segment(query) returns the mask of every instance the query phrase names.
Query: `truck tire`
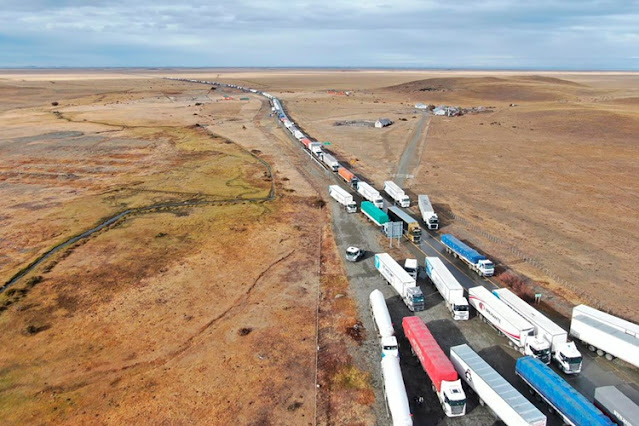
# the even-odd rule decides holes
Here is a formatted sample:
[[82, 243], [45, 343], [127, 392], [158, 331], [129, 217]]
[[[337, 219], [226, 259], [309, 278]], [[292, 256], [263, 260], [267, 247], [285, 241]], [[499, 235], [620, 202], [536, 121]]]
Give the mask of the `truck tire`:
[[594, 352], [596, 351], [596, 348], [592, 345], [588, 345], [588, 347], [589, 351]]
[[479, 403], [481, 406], [485, 406], [485, 401], [484, 403], [483, 399], [479, 398]]
[[608, 353], [607, 354], [606, 352], [605, 357], [608, 361], [612, 361], [616, 358], [614, 356]]
[[599, 349], [598, 348], [596, 352], [598, 356], [602, 356], [606, 353], [603, 350]]

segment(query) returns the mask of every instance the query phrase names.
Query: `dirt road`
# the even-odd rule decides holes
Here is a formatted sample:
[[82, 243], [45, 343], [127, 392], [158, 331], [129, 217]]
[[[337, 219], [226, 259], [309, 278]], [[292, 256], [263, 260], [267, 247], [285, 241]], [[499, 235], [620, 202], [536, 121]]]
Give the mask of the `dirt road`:
[[396, 172], [394, 175], [394, 180], [401, 188], [406, 188], [411, 186], [405, 182], [414, 178], [414, 171], [420, 165], [419, 158], [421, 157], [425, 144], [431, 117], [428, 113], [422, 111], [422, 115], [412, 136], [405, 147], [398, 164]]

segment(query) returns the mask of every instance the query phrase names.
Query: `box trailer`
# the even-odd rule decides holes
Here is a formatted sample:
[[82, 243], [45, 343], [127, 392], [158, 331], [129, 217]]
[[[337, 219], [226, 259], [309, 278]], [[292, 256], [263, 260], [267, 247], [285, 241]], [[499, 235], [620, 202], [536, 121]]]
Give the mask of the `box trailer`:
[[405, 208], [410, 206], [410, 199], [405, 193], [398, 185], [391, 181], [384, 181], [384, 190], [394, 201], [398, 205]]
[[567, 331], [563, 329], [508, 289], [507, 288], [493, 290], [493, 293], [501, 300], [518, 314], [528, 321], [534, 327], [536, 336], [545, 340], [550, 344], [551, 357], [564, 372], [568, 374], [575, 374], [581, 372], [582, 360], [582, 356], [574, 343], [568, 341], [568, 335]]
[[370, 185], [363, 181], [359, 181], [357, 189], [358, 193], [365, 199], [373, 203], [376, 207], [381, 208], [383, 207], [383, 200], [379, 192]]
[[437, 230], [439, 227], [438, 217], [433, 208], [429, 198], [427, 195], [418, 195], [418, 204], [422, 219], [427, 228], [431, 230]]
[[410, 311], [420, 311], [424, 310], [424, 298], [421, 289], [416, 285], [416, 281], [387, 253], [379, 253], [375, 255], [375, 267], [389, 284], [394, 288]]
[[413, 422], [405, 386], [398, 357], [383, 357], [381, 361], [381, 366], [384, 388], [383, 387], [387, 411], [391, 419], [392, 426], [412, 426]]
[[357, 189], [357, 185], [359, 181], [356, 175], [349, 170], [341, 166], [339, 166], [338, 171], [338, 175], [347, 183], [353, 188]]
[[339, 163], [335, 157], [325, 152], [323, 156], [322, 160], [327, 167], [334, 172], [337, 172], [338, 168], [340, 167]]
[[455, 237], [451, 234], [445, 234], [441, 236], [441, 241], [448, 253], [452, 253], [454, 257], [460, 259], [479, 275], [488, 277], [494, 275], [494, 264], [484, 256], [479, 253]]
[[516, 361], [516, 373], [529, 387], [535, 393], [548, 404], [551, 409], [555, 410], [566, 424], [577, 426], [613, 426], [612, 421], [607, 417], [589, 401], [572, 387], [548, 366], [537, 359], [526, 355]]
[[405, 260], [403, 268], [408, 274], [416, 280], [417, 280], [418, 274], [418, 268], [417, 259], [411, 258], [409, 258]]
[[451, 347], [450, 352], [450, 357], [453, 365], [458, 374], [477, 395], [481, 405], [487, 405], [496, 416], [508, 426], [546, 426], [546, 416], [521, 394], [483, 359], [466, 344], [457, 346]]
[[357, 204], [353, 199], [352, 195], [337, 185], [329, 185], [329, 195], [344, 207], [348, 213], [353, 213], [357, 212]]
[[398, 346], [393, 325], [391, 319], [384, 296], [381, 291], [376, 289], [372, 291], [369, 297], [369, 306], [372, 318], [379, 337], [382, 350], [382, 356], [398, 356]]
[[570, 335], [584, 343], [590, 351], [595, 351], [600, 356], [604, 356], [611, 361], [616, 357], [639, 368], [639, 340], [637, 336], [639, 326], [630, 322], [584, 305], [580, 305], [573, 308], [571, 324]]
[[467, 300], [464, 296], [464, 289], [444, 264], [440, 258], [434, 257], [425, 257], [425, 267], [426, 273], [443, 298], [446, 305], [455, 320], [469, 320], [469, 305]]
[[595, 388], [594, 397], [594, 405], [610, 418], [611, 420], [619, 425], [628, 426], [639, 426], [639, 389], [632, 385], [625, 383], [620, 385], [599, 387]]
[[412, 353], [417, 356], [424, 370], [432, 382], [432, 388], [436, 393], [445, 414], [449, 417], [464, 416], [466, 408], [466, 396], [462, 388], [461, 382], [454, 367], [437, 342], [421, 318], [415, 316], [403, 317], [402, 323], [405, 334], [411, 346]]
[[408, 214], [403, 211], [397, 206], [390, 206], [387, 211], [390, 221], [395, 222], [403, 222], [403, 230], [404, 234], [408, 240], [416, 244], [420, 244], [422, 231], [419, 225], [418, 221]]
[[372, 202], [367, 201], [363, 201], [360, 206], [361, 212], [367, 217], [375, 224], [380, 227], [389, 222], [389, 218], [387, 214], [380, 209], [375, 206]]
[[533, 325], [519, 315], [487, 289], [481, 286], [477, 286], [469, 289], [469, 303], [476, 309], [479, 316], [483, 321], [489, 323], [501, 334], [508, 338], [509, 344], [519, 350], [522, 354], [529, 355], [539, 358], [545, 363], [550, 363], [550, 345], [544, 340], [536, 338]]

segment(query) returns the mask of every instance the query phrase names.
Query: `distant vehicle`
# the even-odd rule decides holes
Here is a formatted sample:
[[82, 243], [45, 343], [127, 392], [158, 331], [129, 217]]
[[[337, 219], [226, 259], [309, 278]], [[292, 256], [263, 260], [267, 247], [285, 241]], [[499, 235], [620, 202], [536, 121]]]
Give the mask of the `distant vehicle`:
[[417, 280], [418, 274], [418, 266], [417, 259], [406, 259], [404, 265], [404, 269], [413, 279]]
[[550, 345], [552, 358], [565, 373], [570, 374], [576, 374], [581, 371], [582, 361], [582, 356], [573, 342], [568, 342], [568, 333], [529, 304], [508, 289], [507, 288], [492, 290], [496, 296], [517, 313], [533, 325], [537, 337], [545, 339]]
[[400, 296], [410, 311], [420, 311], [424, 310], [424, 298], [421, 290], [416, 284], [415, 280], [387, 253], [379, 253], [375, 255], [375, 267], [389, 284], [391, 285]]
[[404, 234], [408, 240], [416, 244], [419, 244], [421, 240], [422, 231], [417, 220], [416, 220], [411, 216], [403, 211], [397, 206], [390, 206], [387, 211], [390, 221], [395, 222], [403, 222], [403, 230]]
[[382, 227], [385, 223], [389, 222], [389, 218], [387, 214], [377, 207], [372, 203], [368, 201], [363, 201], [360, 206], [360, 209], [363, 214], [370, 219], [373, 223], [379, 227]]
[[294, 137], [300, 140], [306, 137], [305, 136], [304, 133], [303, 133], [297, 129], [293, 132]]
[[480, 405], [487, 405], [495, 415], [507, 425], [545, 426], [547, 418], [542, 413], [484, 360], [466, 344], [451, 347], [450, 356], [453, 366], [459, 375], [476, 394], [479, 398]]
[[516, 361], [516, 374], [558, 414], [564, 422], [570, 425], [580, 426], [584, 425], [593, 426], [613, 426], [612, 421], [607, 417], [589, 401], [572, 387], [549, 367], [537, 359], [526, 355]]
[[478, 253], [478, 252], [462, 242], [451, 234], [442, 234], [441, 241], [448, 253], [452, 253], [455, 257], [460, 259], [479, 275], [487, 277], [494, 275], [494, 264], [484, 256]]
[[394, 201], [398, 205], [405, 208], [410, 206], [410, 199], [405, 193], [398, 185], [391, 181], [384, 181], [384, 190]]
[[348, 261], [355, 262], [357, 261], [363, 256], [365, 252], [359, 248], [354, 246], [351, 246], [346, 249], [346, 258]]
[[357, 189], [358, 193], [365, 199], [373, 203], [376, 207], [381, 208], [383, 207], [383, 200], [379, 192], [370, 185], [363, 181], [359, 181]]
[[425, 257], [425, 265], [426, 273], [442, 296], [448, 309], [452, 314], [454, 320], [469, 320], [469, 305], [467, 300], [464, 296], [464, 289], [444, 264], [440, 258], [434, 257]]
[[417, 356], [424, 370], [432, 382], [432, 388], [436, 393], [445, 414], [449, 417], [464, 416], [466, 409], [466, 396], [462, 388], [461, 382], [451, 362], [444, 353], [421, 318], [414, 316], [403, 317], [402, 323], [405, 334], [411, 346], [413, 354]]
[[600, 356], [605, 356], [609, 361], [617, 357], [639, 368], [639, 325], [633, 323], [584, 305], [580, 305], [573, 308], [570, 335], [583, 342], [590, 351], [595, 351]]
[[597, 387], [594, 392], [594, 405], [598, 408], [614, 422], [619, 425], [630, 426], [635, 426], [639, 425], [639, 391], [634, 385], [626, 384], [620, 384], [622, 385]]
[[427, 195], [418, 195], [418, 204], [419, 208], [424, 224], [431, 230], [437, 230], [439, 227], [438, 217], [433, 208], [429, 198]]
[[338, 169], [338, 173], [341, 178], [352, 187], [356, 189], [358, 184], [359, 180], [356, 175], [349, 170], [341, 166]]
[[326, 166], [334, 172], [337, 172], [339, 167], [340, 167], [339, 163], [334, 156], [331, 155], [325, 152], [323, 156], [322, 160]]
[[542, 360], [547, 365], [550, 361], [550, 344], [545, 340], [535, 337], [534, 326], [514, 311], [487, 289], [481, 286], [476, 286], [468, 290], [470, 304], [477, 310], [478, 314], [483, 320], [488, 322], [509, 340], [509, 344], [519, 350], [522, 354], [531, 355]]
[[344, 207], [348, 213], [353, 213], [357, 212], [357, 203], [353, 200], [353, 196], [345, 190], [341, 188], [337, 185], [329, 185], [329, 195]]
[[382, 357], [381, 363], [381, 367], [384, 386], [384, 394], [386, 403], [386, 407], [392, 422], [392, 426], [412, 426], [413, 422], [405, 386], [403, 379], [399, 361], [399, 358], [390, 356]]
[[399, 356], [398, 347], [394, 329], [387, 306], [385, 299], [381, 291], [377, 290], [373, 290], [369, 297], [369, 304], [370, 310], [378, 335], [382, 349], [382, 356]]

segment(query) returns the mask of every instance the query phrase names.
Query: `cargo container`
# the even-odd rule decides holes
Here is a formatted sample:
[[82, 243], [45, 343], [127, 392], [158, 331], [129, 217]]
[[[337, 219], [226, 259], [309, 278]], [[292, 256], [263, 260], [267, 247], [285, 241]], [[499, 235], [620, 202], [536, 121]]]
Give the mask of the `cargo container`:
[[359, 181], [356, 175], [349, 170], [341, 166], [338, 169], [338, 173], [341, 178], [352, 187], [356, 189]]
[[416, 244], [419, 244], [421, 240], [422, 231], [419, 225], [418, 221], [408, 214], [403, 211], [397, 206], [390, 206], [387, 211], [390, 221], [395, 222], [403, 222], [403, 230], [404, 234], [408, 240]]
[[357, 204], [353, 199], [352, 195], [343, 189], [336, 185], [329, 185], [329, 195], [344, 207], [348, 213], [353, 213], [357, 212]]
[[377, 331], [382, 350], [382, 356], [398, 356], [398, 346], [393, 325], [391, 319], [384, 296], [380, 290], [373, 290], [369, 297], [369, 304], [371, 315]]
[[410, 206], [410, 199], [405, 193], [398, 185], [391, 181], [384, 181], [384, 191], [393, 199], [395, 203], [402, 207], [406, 208]]
[[494, 275], [494, 264], [484, 256], [478, 253], [478, 252], [459, 240], [451, 234], [445, 234], [441, 236], [441, 241], [448, 253], [452, 253], [454, 257], [460, 259], [479, 275], [488, 277]]
[[309, 151], [317, 157], [321, 157], [322, 155], [322, 144], [319, 142], [310, 142], [307, 147], [308, 147]]
[[572, 387], [548, 366], [537, 359], [526, 355], [516, 361], [516, 373], [529, 387], [535, 393], [548, 404], [551, 409], [557, 412], [565, 423], [576, 426], [609, 426], [613, 425], [612, 421], [607, 417], [589, 401]]
[[383, 207], [383, 200], [379, 192], [370, 185], [363, 181], [359, 181], [357, 189], [358, 193], [365, 199], [373, 203], [376, 207], [381, 208]]
[[305, 137], [304, 133], [303, 133], [297, 129], [293, 132], [294, 137], [301, 141]]
[[363, 201], [360, 206], [361, 212], [367, 217], [376, 225], [380, 227], [389, 221], [388, 215], [372, 203], [368, 201]]
[[546, 416], [540, 411], [474, 351], [466, 344], [457, 346], [451, 347], [450, 352], [450, 357], [453, 365], [458, 374], [477, 395], [481, 405], [487, 405], [496, 416], [508, 426], [546, 426]]
[[424, 310], [424, 298], [421, 290], [416, 284], [415, 280], [387, 253], [375, 254], [375, 267], [386, 281], [390, 284], [399, 295], [410, 311], [420, 311]]
[[431, 230], [437, 230], [439, 227], [438, 217], [433, 208], [428, 196], [426, 195], [418, 195], [418, 204], [420, 212], [422, 216], [423, 221], [427, 228]]
[[628, 426], [639, 426], [639, 391], [634, 385], [624, 384], [613, 386], [607, 386], [595, 388], [594, 397], [594, 405], [598, 408], [614, 422], [619, 425]]
[[617, 357], [639, 368], [639, 339], [637, 335], [639, 331], [639, 326], [630, 322], [584, 305], [580, 305], [573, 308], [570, 335], [584, 343], [590, 351], [594, 351], [600, 356], [605, 356], [609, 361]]
[[411, 346], [412, 353], [417, 356], [424, 370], [432, 382], [432, 388], [436, 393], [445, 414], [449, 417], [464, 416], [466, 408], [466, 397], [456, 371], [451, 362], [444, 353], [421, 318], [415, 316], [403, 317], [402, 323], [405, 334]]
[[479, 316], [483, 321], [491, 324], [499, 333], [504, 335], [508, 340], [510, 345], [519, 350], [522, 354], [529, 355], [539, 358], [545, 363], [550, 363], [550, 345], [544, 340], [536, 338], [533, 325], [519, 315], [488, 290], [480, 285], [469, 289], [469, 303], [476, 309]]
[[425, 257], [425, 269], [428, 276], [442, 296], [447, 307], [455, 320], [469, 320], [469, 305], [467, 300], [464, 296], [464, 289], [440, 259], [436, 257]]
[[412, 426], [413, 422], [405, 386], [399, 362], [399, 358], [389, 356], [381, 358], [381, 366], [384, 388], [384, 394], [387, 411], [391, 419], [391, 426]]
[[323, 156], [322, 160], [326, 166], [334, 172], [337, 172], [338, 168], [340, 167], [339, 163], [336, 159], [336, 158], [329, 154], [325, 152]]
[[568, 333], [532, 306], [520, 298], [507, 288], [492, 290], [496, 296], [517, 313], [533, 325], [537, 338], [544, 339], [550, 344], [551, 357], [564, 372], [568, 374], [576, 374], [581, 371], [582, 361], [582, 356], [574, 343], [568, 341]]

